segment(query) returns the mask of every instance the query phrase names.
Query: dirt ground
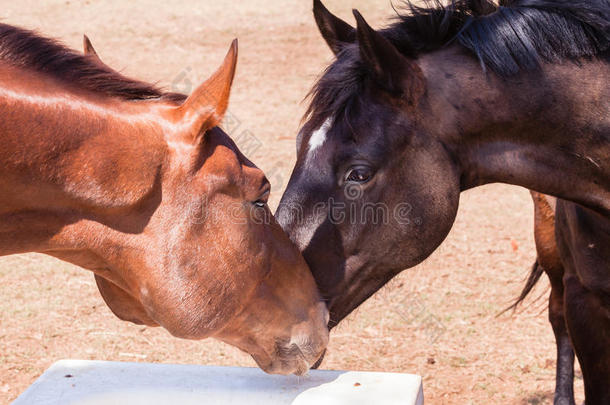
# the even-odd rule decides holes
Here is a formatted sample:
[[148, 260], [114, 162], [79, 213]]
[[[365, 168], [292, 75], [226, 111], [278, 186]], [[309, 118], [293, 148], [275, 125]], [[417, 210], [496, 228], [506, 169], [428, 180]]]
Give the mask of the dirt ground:
[[[422, 374], [427, 404], [552, 404], [555, 361], [554, 339], [546, 317], [547, 280], [540, 283], [526, 309], [515, 315], [496, 316], [518, 293], [535, 255], [532, 231], [532, 204], [525, 189], [495, 184], [463, 193], [458, 219], [449, 237], [437, 252], [421, 266], [403, 272], [334, 330], [323, 368], [391, 371]], [[268, 173], [274, 188], [272, 206], [276, 205], [288, 178], [295, 154], [294, 138], [305, 106], [300, 102], [321, 70], [332, 58], [314, 25], [310, 0], [244, 0], [237, 2], [175, 0], [171, 2], [119, 1], [0, 0], [2, 21], [35, 29], [80, 50], [82, 34], [87, 32], [104, 61], [132, 76], [156, 82], [176, 90], [187, 92], [216, 68], [234, 37], [240, 38], [240, 62], [233, 91], [227, 128], [247, 155]], [[195, 342], [177, 340], [163, 330], [132, 325], [116, 319], [102, 301], [89, 272], [42, 255], [32, 254], [0, 258], [0, 403], [11, 401], [55, 361], [63, 358], [253, 366], [249, 356], [214, 340]], [[376, 26], [393, 14], [390, 1], [326, 0], [328, 7], [351, 22], [351, 7], [357, 7]], [[582, 402], [582, 379], [579, 372], [576, 383], [577, 397]]]

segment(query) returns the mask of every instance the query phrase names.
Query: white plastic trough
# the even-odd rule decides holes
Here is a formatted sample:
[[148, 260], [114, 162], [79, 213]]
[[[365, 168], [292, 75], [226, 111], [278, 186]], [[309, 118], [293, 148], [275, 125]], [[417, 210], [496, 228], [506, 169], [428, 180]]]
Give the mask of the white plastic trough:
[[223, 405], [232, 404], [260, 405], [292, 404], [337, 405], [381, 404], [424, 405], [421, 378], [415, 375], [392, 373], [317, 370], [309, 372], [306, 377], [268, 375], [255, 368], [178, 365], [73, 360], [61, 360], [54, 364], [20, 396], [14, 401], [13, 405], [117, 405], [121, 404], [138, 405]]

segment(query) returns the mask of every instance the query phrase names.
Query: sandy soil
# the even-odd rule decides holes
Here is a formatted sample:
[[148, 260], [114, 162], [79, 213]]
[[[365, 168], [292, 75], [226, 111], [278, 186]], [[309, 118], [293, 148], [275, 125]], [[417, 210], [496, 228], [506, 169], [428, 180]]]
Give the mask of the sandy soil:
[[[328, 354], [322, 368], [394, 371], [423, 374], [427, 404], [551, 404], [555, 363], [554, 340], [545, 316], [548, 281], [541, 282], [527, 308], [516, 315], [495, 316], [516, 296], [535, 256], [532, 232], [532, 205], [526, 190], [495, 184], [464, 193], [458, 218], [450, 237], [430, 259], [416, 268], [405, 271], [361, 307], [333, 332]], [[172, 2], [118, 1], [0, 0], [3, 22], [36, 29], [80, 50], [82, 34], [87, 32], [104, 61], [128, 74], [186, 92], [217, 68], [234, 36], [240, 39], [240, 60], [230, 108], [233, 121], [228, 129], [248, 156], [268, 173], [274, 188], [272, 203], [276, 204], [288, 178], [294, 158], [294, 139], [304, 107], [301, 101], [317, 75], [332, 57], [315, 29], [309, 0], [248, 0], [233, 2], [176, 0]], [[177, 340], [161, 329], [134, 326], [116, 319], [101, 300], [91, 273], [42, 255], [31, 254], [0, 258], [0, 403], [11, 401], [55, 361], [63, 358], [253, 366], [253, 361], [240, 351], [215, 341], [190, 342]], [[351, 7], [358, 7], [371, 22], [378, 25], [393, 13], [388, 1], [326, 0], [330, 8], [351, 22]], [[582, 379], [578, 373], [577, 395], [582, 401]]]

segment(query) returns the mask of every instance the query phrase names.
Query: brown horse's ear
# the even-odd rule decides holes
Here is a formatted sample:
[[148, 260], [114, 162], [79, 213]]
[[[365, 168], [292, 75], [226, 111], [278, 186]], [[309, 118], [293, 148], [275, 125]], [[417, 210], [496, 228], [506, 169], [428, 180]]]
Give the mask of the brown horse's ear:
[[176, 108], [177, 119], [187, 124], [190, 129], [188, 136], [189, 140], [197, 142], [205, 131], [218, 125], [221, 121], [228, 107], [230, 92], [236, 69], [238, 50], [238, 43], [236, 38], [232, 43], [223, 63], [214, 74], [196, 89], [181, 106]]
[[417, 64], [400, 53], [392, 43], [381, 34], [368, 25], [362, 16], [357, 10], [352, 10], [357, 21], [357, 37], [361, 58], [368, 69], [372, 79], [385, 90], [395, 95], [407, 96], [412, 102], [419, 97], [423, 91], [425, 82], [422, 71]]
[[111, 70], [114, 70], [111, 68], [103, 62], [94, 48], [91, 42], [87, 36], [83, 34], [83, 43], [84, 55], [90, 58], [98, 63], [103, 66]]
[[356, 38], [356, 30], [346, 22], [334, 15], [324, 6], [320, 0], [314, 0], [313, 5], [313, 10], [315, 19], [320, 32], [334, 54], [337, 55], [343, 48], [346, 44], [355, 42]]
[[83, 45], [84, 53], [85, 55], [92, 56], [101, 61], [89, 38], [88, 39], [87, 35], [83, 35]]

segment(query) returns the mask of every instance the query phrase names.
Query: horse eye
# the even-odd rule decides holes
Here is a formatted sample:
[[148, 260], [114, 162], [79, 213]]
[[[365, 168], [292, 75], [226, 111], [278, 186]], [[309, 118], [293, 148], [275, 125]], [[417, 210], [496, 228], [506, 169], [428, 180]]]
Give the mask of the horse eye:
[[257, 200], [251, 203], [255, 206], [255, 207], [260, 208], [266, 207], [268, 202], [270, 191], [270, 187], [268, 183], [267, 183], [266, 187], [265, 187], [263, 192]]
[[349, 169], [345, 177], [345, 181], [348, 182], [361, 183], [365, 183], [369, 181], [372, 176], [372, 171], [369, 167], [365, 166], [356, 166]]

